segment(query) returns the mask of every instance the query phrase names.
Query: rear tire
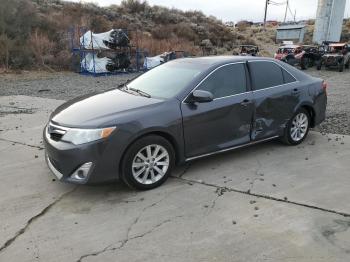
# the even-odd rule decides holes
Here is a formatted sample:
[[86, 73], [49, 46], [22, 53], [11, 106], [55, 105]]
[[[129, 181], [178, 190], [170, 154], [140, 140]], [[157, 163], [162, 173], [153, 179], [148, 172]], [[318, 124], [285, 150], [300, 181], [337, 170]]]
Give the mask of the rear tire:
[[291, 58], [286, 58], [286, 63], [292, 66], [294, 66], [293, 59]]
[[302, 58], [300, 62], [301, 69], [303, 70], [307, 70], [310, 66], [310, 59], [308, 58]]
[[141, 138], [133, 143], [127, 150], [123, 157], [120, 176], [124, 183], [132, 188], [142, 190], [149, 190], [157, 187], [164, 183], [170, 175], [175, 163], [175, 155], [174, 150], [170, 142], [161, 136], [154, 135], [150, 135]]
[[339, 62], [338, 65], [338, 70], [339, 72], [343, 72], [344, 70], [344, 63], [343, 62]]
[[321, 70], [322, 68], [322, 63], [323, 62], [319, 61], [317, 63], [316, 69], [317, 67], [317, 70]]
[[350, 65], [350, 59], [345, 66], [346, 69], [349, 69]]
[[305, 108], [300, 108], [293, 116], [288, 123], [285, 129], [285, 133], [281, 140], [282, 140], [282, 142], [288, 145], [297, 145], [303, 142], [306, 137], [307, 137], [309, 130], [311, 121], [310, 120], [310, 116], [307, 110], [303, 109]]

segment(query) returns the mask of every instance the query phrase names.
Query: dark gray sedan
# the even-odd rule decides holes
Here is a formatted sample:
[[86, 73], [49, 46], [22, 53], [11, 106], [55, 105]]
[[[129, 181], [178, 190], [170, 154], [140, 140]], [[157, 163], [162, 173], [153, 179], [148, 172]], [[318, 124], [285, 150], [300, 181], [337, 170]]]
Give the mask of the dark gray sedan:
[[49, 168], [62, 181], [81, 184], [103, 182], [120, 179], [133, 188], [150, 189], [161, 185], [169, 176], [175, 164], [179, 164], [195, 159], [277, 138], [290, 145], [296, 145], [302, 142], [308, 134], [309, 129], [324, 121], [327, 101], [326, 89], [327, 85], [323, 80], [312, 77], [286, 64], [273, 59], [248, 57], [205, 57], [181, 59], [164, 64], [115, 89], [74, 99], [56, 109], [44, 130], [44, 141], [46, 149], [46, 158]]

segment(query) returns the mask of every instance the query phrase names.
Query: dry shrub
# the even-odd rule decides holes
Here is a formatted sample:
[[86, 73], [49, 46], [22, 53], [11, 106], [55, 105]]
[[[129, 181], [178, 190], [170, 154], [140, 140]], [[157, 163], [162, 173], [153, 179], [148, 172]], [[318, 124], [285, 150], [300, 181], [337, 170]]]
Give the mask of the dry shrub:
[[52, 53], [54, 46], [54, 42], [50, 41], [48, 38], [48, 36], [38, 32], [38, 30], [34, 30], [36, 31], [31, 34], [29, 41], [30, 46], [35, 58], [35, 61], [39, 64], [44, 66], [45, 65], [47, 61], [52, 59]]
[[72, 60], [72, 53], [67, 50], [61, 50], [63, 51], [59, 51], [55, 56], [51, 58], [52, 60], [47, 62], [49, 63], [49, 64], [54, 66], [56, 70], [57, 69], [61, 70], [65, 69], [69, 69], [73, 63]]
[[152, 36], [156, 39], [159, 40], [168, 39], [172, 37], [174, 37], [173, 31], [172, 30], [172, 26], [166, 25], [160, 25], [162, 26], [155, 27], [151, 32]]
[[346, 23], [346, 27], [350, 32], [350, 19], [348, 19]]
[[105, 32], [111, 30], [112, 23], [103, 16], [93, 16], [90, 21], [90, 27], [92, 31], [96, 33]]
[[254, 41], [256, 40], [250, 37], [247, 37], [245, 40], [244, 44], [249, 45], [257, 45], [256, 41]]
[[185, 39], [174, 37], [168, 39], [164, 39], [158, 40], [153, 38], [150, 34], [144, 33], [139, 33], [136, 37], [135, 32], [132, 38], [133, 45], [140, 47], [148, 52], [150, 56], [158, 55], [164, 52], [171, 51], [184, 51], [189, 53], [193, 55], [197, 55], [200, 54], [200, 48], [193, 45], [193, 43]]
[[129, 11], [129, 12], [134, 13], [143, 12], [148, 7], [148, 3], [145, 1], [141, 1], [143, 2], [136, 0], [124, 0], [121, 2], [121, 6]]

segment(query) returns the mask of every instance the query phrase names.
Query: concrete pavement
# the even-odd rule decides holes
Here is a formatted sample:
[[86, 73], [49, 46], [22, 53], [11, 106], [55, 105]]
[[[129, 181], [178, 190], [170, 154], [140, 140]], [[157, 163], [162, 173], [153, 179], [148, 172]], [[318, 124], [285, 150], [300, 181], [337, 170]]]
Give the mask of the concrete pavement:
[[132, 191], [121, 184], [98, 186], [74, 186], [54, 181], [45, 164], [41, 141], [41, 131], [48, 118], [49, 113], [63, 101], [22, 96], [0, 97], [0, 112], [8, 112], [0, 115], [0, 202], [0, 261], [191, 261], [350, 261], [350, 190], [350, 136], [324, 135], [313, 131], [302, 145], [295, 147], [287, 147], [275, 141], [196, 161], [177, 169], [167, 183], [155, 190], [143, 192]]

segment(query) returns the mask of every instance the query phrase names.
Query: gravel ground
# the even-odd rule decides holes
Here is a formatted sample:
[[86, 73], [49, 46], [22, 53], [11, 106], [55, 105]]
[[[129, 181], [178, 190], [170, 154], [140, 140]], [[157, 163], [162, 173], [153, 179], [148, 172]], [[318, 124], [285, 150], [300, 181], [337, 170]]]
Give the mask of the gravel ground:
[[[0, 96], [11, 95], [22, 95], [43, 97], [66, 100], [82, 95], [96, 91], [103, 91], [115, 87], [121, 83], [136, 76], [136, 74], [130, 74], [101, 77], [96, 77], [86, 76], [68, 72], [55, 73], [35, 72], [28, 72], [21, 74], [14, 74], [0, 75]], [[350, 136], [350, 74], [349, 69], [342, 73], [335, 71], [331, 71], [310, 69], [305, 72], [317, 77], [324, 79], [329, 83], [328, 94], [328, 98], [327, 119], [322, 125], [316, 129], [324, 133], [346, 134]]]
[[327, 94], [328, 92], [327, 118], [318, 128], [321, 132], [337, 134], [350, 135], [350, 71], [346, 70], [343, 72], [338, 72], [334, 70], [326, 70], [318, 71], [314, 69], [310, 69], [305, 72], [313, 76], [321, 78], [327, 81], [328, 85]]
[[82, 75], [76, 73], [66, 72], [55, 73], [35, 72], [27, 72], [23, 74], [14, 74], [0, 75], [0, 96], [11, 95], [23, 95], [41, 97], [63, 100], [68, 100], [75, 97], [98, 91], [104, 91], [115, 87], [124, 82], [137, 76], [137, 74], [125, 74], [97, 77]]

